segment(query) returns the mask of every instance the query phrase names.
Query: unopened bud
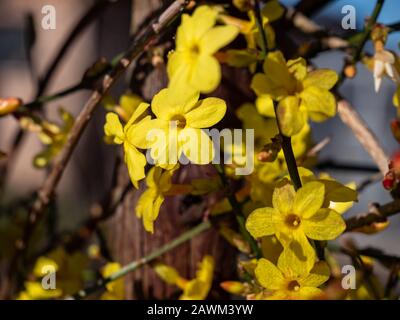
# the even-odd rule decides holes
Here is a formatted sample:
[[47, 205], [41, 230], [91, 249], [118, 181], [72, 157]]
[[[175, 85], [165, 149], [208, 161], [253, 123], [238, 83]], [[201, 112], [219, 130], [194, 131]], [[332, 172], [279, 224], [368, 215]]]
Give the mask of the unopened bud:
[[391, 130], [394, 137], [399, 144], [400, 142], [400, 121], [396, 119], [395, 119], [391, 121]]
[[281, 147], [282, 141], [280, 136], [279, 135], [271, 139], [271, 143], [265, 145], [262, 150], [258, 153], [257, 158], [260, 162], [271, 162], [275, 161], [281, 149]]
[[22, 100], [18, 98], [6, 98], [4, 99], [0, 99], [0, 116], [8, 115], [9, 114], [17, 110], [22, 104]]
[[245, 286], [240, 282], [234, 281], [225, 281], [221, 283], [220, 284], [221, 288], [228, 292], [229, 293], [237, 295], [241, 295], [244, 291], [245, 290]]
[[393, 171], [391, 169], [385, 176], [382, 182], [383, 186], [386, 190], [393, 190], [395, 186], [395, 176]]
[[355, 65], [351, 64], [349, 64], [345, 66], [344, 73], [346, 77], [351, 79], [355, 77], [357, 73], [357, 69]]

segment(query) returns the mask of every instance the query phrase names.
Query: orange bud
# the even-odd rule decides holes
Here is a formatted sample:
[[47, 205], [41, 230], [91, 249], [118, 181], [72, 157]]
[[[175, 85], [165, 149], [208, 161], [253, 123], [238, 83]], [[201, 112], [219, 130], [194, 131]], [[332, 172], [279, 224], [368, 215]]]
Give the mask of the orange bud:
[[358, 228], [353, 231], [366, 234], [374, 234], [382, 231], [386, 229], [389, 225], [389, 221], [386, 221], [382, 222], [376, 222], [369, 225]]
[[345, 66], [344, 73], [346, 77], [351, 79], [355, 77], [357, 73], [357, 69], [356, 69], [355, 65], [351, 64], [349, 64]]
[[244, 291], [245, 289], [244, 285], [240, 282], [234, 281], [225, 281], [221, 283], [220, 284], [221, 288], [228, 292], [229, 293], [237, 295], [241, 295]]
[[17, 98], [7, 98], [3, 99], [0, 99], [0, 116], [8, 115], [9, 114], [17, 110], [22, 104], [23, 103], [21, 99]]

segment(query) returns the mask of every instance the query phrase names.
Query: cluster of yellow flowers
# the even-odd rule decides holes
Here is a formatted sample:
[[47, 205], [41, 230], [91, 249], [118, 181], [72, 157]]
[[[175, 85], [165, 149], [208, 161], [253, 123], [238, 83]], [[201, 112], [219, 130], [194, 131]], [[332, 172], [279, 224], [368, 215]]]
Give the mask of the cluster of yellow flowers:
[[[335, 240], [346, 228], [342, 215], [357, 199], [357, 193], [350, 187], [345, 186], [327, 176], [315, 177], [310, 170], [298, 167], [303, 185], [297, 191], [288, 177], [284, 154], [278, 145], [274, 157], [266, 161], [257, 154], [269, 143], [276, 140], [279, 133], [291, 138], [295, 159], [304, 166], [310, 166], [313, 161], [306, 156], [311, 143], [311, 128], [307, 120], [321, 122], [336, 115], [336, 102], [331, 90], [339, 78], [334, 71], [326, 69], [310, 70], [303, 58], [286, 61], [280, 50], [261, 55], [262, 41], [253, 10], [240, 1], [233, 2], [239, 9], [248, 13], [249, 21], [229, 16], [222, 8], [203, 5], [197, 8], [191, 16], [184, 14], [177, 32], [175, 50], [169, 54], [167, 67], [169, 86], [154, 96], [150, 104], [130, 95], [123, 96], [118, 106], [109, 108], [104, 129], [107, 142], [123, 145], [126, 162], [133, 185], [138, 189], [140, 180], [146, 178], [147, 190], [142, 193], [136, 208], [137, 217], [142, 218], [145, 230], [152, 232], [165, 196], [174, 194], [173, 174], [179, 167], [178, 161], [182, 155], [196, 164], [208, 164], [214, 158], [214, 149], [211, 140], [202, 129], [212, 127], [224, 117], [227, 107], [222, 99], [211, 97], [201, 99], [200, 94], [208, 94], [214, 91], [221, 81], [221, 61], [235, 67], [248, 67], [252, 75], [251, 87], [257, 96], [255, 104], [245, 103], [236, 112], [245, 129], [254, 129], [255, 139], [254, 172], [244, 178], [244, 186], [235, 196], [242, 202], [248, 232], [263, 244], [272, 243], [277, 250], [263, 250], [263, 259], [242, 262], [251, 266], [249, 273], [257, 280], [258, 289], [250, 290], [252, 297], [263, 299], [301, 299], [314, 297], [322, 291], [317, 288], [329, 279], [329, 267], [317, 258], [315, 241]], [[191, 281], [181, 278], [174, 268], [161, 264], [154, 265], [154, 270], [166, 282], [177, 286], [183, 290], [182, 299], [205, 299], [212, 283], [213, 259], [207, 256], [202, 262], [196, 278]], [[262, 11], [263, 25], [268, 35], [266, 50], [275, 48], [273, 28], [268, 24], [279, 18], [284, 11], [277, 1], [269, 1]], [[206, 194], [218, 190], [221, 182], [217, 179], [197, 182], [180, 189], [185, 193]], [[222, 235], [242, 252], [249, 253], [250, 249], [238, 233], [224, 225], [220, 230]], [[240, 34], [245, 36], [248, 48], [220, 53], [220, 49], [233, 41]], [[210, 211], [214, 215], [233, 210], [230, 204], [225, 198], [213, 205]], [[224, 151], [244, 155], [246, 141], [242, 141], [239, 145], [224, 144]], [[232, 169], [243, 165], [239, 161], [225, 166], [225, 173], [235, 180], [239, 178]], [[146, 159], [143, 150], [148, 150], [155, 165], [146, 172]], [[263, 72], [255, 73], [259, 62], [263, 62]], [[166, 136], [161, 144], [155, 136]], [[171, 130], [171, 123], [175, 124], [176, 131]]]

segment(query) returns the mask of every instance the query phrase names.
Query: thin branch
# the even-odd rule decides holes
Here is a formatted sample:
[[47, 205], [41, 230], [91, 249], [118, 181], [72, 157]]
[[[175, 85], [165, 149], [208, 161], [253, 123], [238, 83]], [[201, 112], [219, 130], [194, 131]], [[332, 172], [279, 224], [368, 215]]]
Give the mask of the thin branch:
[[372, 158], [377, 165], [380, 171], [384, 175], [388, 170], [388, 157], [382, 147], [377, 138], [365, 122], [352, 106], [347, 101], [342, 99], [338, 103], [338, 113], [341, 119], [353, 132], [355, 136], [359, 141]]
[[350, 218], [346, 220], [346, 232], [356, 231], [360, 228], [365, 226], [369, 226], [375, 223], [386, 222], [388, 217], [392, 216], [396, 214], [400, 213], [400, 200], [393, 200], [393, 201], [381, 206], [374, 206], [373, 212], [369, 212], [360, 214], [354, 217]]
[[90, 287], [80, 291], [73, 296], [73, 298], [79, 300], [84, 299], [90, 295], [100, 290], [104, 289], [107, 284], [120, 278], [123, 277], [129, 273], [134, 271], [145, 265], [164, 254], [172, 250], [185, 242], [189, 241], [189, 240], [211, 228], [212, 224], [208, 221], [206, 221], [201, 223], [192, 229], [184, 233], [175, 239], [159, 248], [154, 251], [148, 255], [139, 259], [128, 264], [123, 267], [118, 271], [106, 278], [102, 278], [96, 281], [94, 285]]
[[97, 0], [85, 13], [74, 27], [65, 40], [52, 61], [49, 65], [44, 75], [40, 80], [36, 97], [40, 97], [46, 90], [48, 85], [52, 79], [53, 76], [63, 58], [68, 51], [70, 47], [86, 27], [90, 25], [100, 13], [102, 13], [108, 5], [114, 1], [108, 0]]
[[158, 19], [136, 38], [132, 45], [123, 57], [119, 61], [116, 67], [103, 77], [100, 87], [94, 91], [77, 118], [69, 134], [67, 141], [40, 189], [39, 189], [37, 198], [32, 207], [28, 215], [28, 219], [24, 233], [22, 238], [17, 241], [15, 254], [12, 260], [9, 272], [11, 278], [15, 272], [15, 269], [22, 254], [27, 247], [33, 231], [39, 220], [43, 215], [52, 197], [73, 152], [83, 132], [91, 118], [97, 106], [101, 101], [103, 97], [127, 68], [128, 68], [132, 61], [151, 45], [157, 37], [161, 35], [170, 24], [173, 21], [177, 18], [189, 2], [185, 0], [175, 0]]

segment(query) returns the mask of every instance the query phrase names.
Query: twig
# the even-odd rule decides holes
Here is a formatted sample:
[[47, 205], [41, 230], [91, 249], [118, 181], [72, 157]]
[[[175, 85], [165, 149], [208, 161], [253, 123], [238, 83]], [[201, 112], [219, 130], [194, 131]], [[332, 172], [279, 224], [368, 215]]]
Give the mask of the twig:
[[346, 220], [346, 232], [356, 231], [356, 229], [376, 223], [383, 222], [387, 221], [387, 218], [396, 214], [400, 213], [400, 200], [393, 200], [393, 201], [381, 206], [374, 206], [374, 212], [369, 212], [357, 215], [357, 216], [350, 218]]
[[[112, 2], [109, 0], [97, 0], [95, 4], [89, 8], [72, 30], [59, 50], [54, 59], [47, 69], [42, 78], [40, 79], [37, 92], [35, 96], [34, 102], [23, 106], [27, 108], [40, 106], [44, 103], [49, 102], [55, 99], [60, 98], [81, 88], [80, 84], [77, 86], [73, 86], [53, 95], [46, 97], [41, 97], [48, 85], [54, 73], [62, 59], [65, 55], [73, 42], [80, 34], [94, 19], [98, 14], [104, 10], [107, 5]], [[0, 193], [5, 185], [9, 165], [13, 163], [13, 159], [18, 152], [18, 149], [26, 133], [19, 127], [12, 140], [11, 148], [8, 159], [0, 165]]]
[[128, 264], [123, 267], [118, 271], [106, 278], [99, 279], [94, 285], [90, 287], [80, 291], [73, 296], [73, 298], [79, 300], [84, 299], [90, 295], [104, 288], [107, 283], [114, 281], [126, 275], [131, 272], [136, 270], [145, 265], [164, 254], [172, 250], [185, 242], [190, 240], [196, 236], [211, 228], [211, 222], [207, 221], [201, 223], [192, 229], [184, 233], [175, 239], [156, 250], [144, 257], [132, 262]]
[[350, 103], [343, 99], [338, 102], [338, 113], [341, 119], [353, 132], [355, 136], [359, 141], [372, 158], [377, 165], [380, 171], [384, 175], [388, 170], [388, 157], [379, 143], [377, 138], [365, 122], [361, 117], [350, 104]]
[[101, 86], [93, 92], [91, 96], [84, 106], [69, 134], [67, 141], [50, 172], [38, 192], [38, 196], [31, 209], [28, 215], [28, 221], [22, 238], [17, 241], [16, 246], [16, 251], [11, 263], [9, 272], [11, 277], [15, 272], [15, 268], [18, 264], [19, 259], [22, 253], [26, 248], [33, 231], [39, 219], [40, 219], [54, 194], [56, 188], [74, 150], [85, 128], [92, 116], [97, 106], [108, 91], [136, 57], [149, 47], [155, 39], [162, 34], [172, 21], [177, 18], [188, 2], [184, 0], [176, 0], [171, 4], [161, 16], [136, 38], [132, 45], [121, 60], [116, 67], [103, 77]]
[[45, 91], [60, 63], [72, 44], [86, 27], [91, 24], [94, 20], [108, 5], [113, 2], [109, 0], [97, 0], [85, 13], [74, 27], [65, 40], [63, 44], [60, 48], [52, 61], [49, 65], [44, 75], [40, 80], [36, 97], [40, 97]]
[[262, 254], [260, 249], [257, 243], [254, 238], [250, 235], [245, 226], [245, 218], [241, 209], [242, 206], [237, 199], [233, 191], [230, 190], [230, 185], [225, 173], [223, 166], [215, 163], [215, 167], [218, 173], [223, 184], [227, 189], [227, 198], [231, 206], [234, 213], [239, 226], [239, 230], [246, 241], [250, 246], [253, 252], [257, 258], [261, 258]]
[[353, 263], [357, 268], [357, 269], [361, 270], [366, 286], [367, 286], [374, 297], [374, 298], [378, 300], [381, 298], [379, 292], [371, 278], [372, 272], [372, 270], [367, 267], [363, 261], [360, 255], [360, 254], [356, 248], [346, 249], [348, 248], [341, 248], [341, 252], [347, 255], [352, 259]]

